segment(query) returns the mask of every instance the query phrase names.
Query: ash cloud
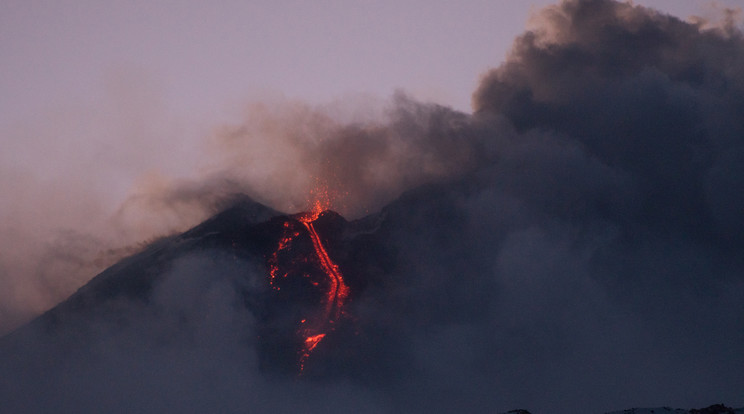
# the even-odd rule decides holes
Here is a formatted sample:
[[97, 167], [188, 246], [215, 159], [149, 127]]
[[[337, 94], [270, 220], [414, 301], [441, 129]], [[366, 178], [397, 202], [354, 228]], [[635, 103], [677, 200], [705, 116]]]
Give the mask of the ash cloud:
[[[159, 182], [141, 190], [132, 203], [145, 211], [193, 212], [192, 221], [222, 207], [234, 193], [244, 193], [283, 212], [303, 209], [316, 178], [337, 192], [337, 209], [352, 219], [381, 208], [368, 249], [391, 261], [372, 270], [365, 290], [350, 304], [359, 333], [341, 337], [315, 362], [323, 375], [296, 382], [265, 374], [257, 366], [251, 313], [235, 302], [233, 283], [252, 264], [249, 260], [228, 264], [218, 255], [183, 259], [154, 298], [165, 310], [154, 316], [139, 304], [125, 303], [130, 330], [102, 345], [99, 362], [78, 376], [73, 365], [59, 367], [52, 375], [81, 380], [79, 389], [95, 389], [101, 371], [116, 372], [112, 388], [137, 395], [161, 388], [180, 411], [205, 404], [235, 413], [252, 406], [267, 411], [368, 409], [373, 412], [504, 411], [521, 406], [535, 412], [602, 412], [636, 406], [703, 407], [718, 402], [741, 407], [744, 384], [744, 258], [744, 197], [744, 38], [731, 11], [720, 25], [698, 19], [688, 22], [641, 7], [605, 0], [569, 0], [536, 14], [532, 29], [516, 39], [511, 54], [501, 66], [485, 74], [473, 98], [475, 112], [471, 115], [397, 96], [388, 112], [372, 109], [350, 120], [334, 118], [328, 111], [294, 103], [250, 108], [244, 121], [216, 131], [204, 179]], [[166, 333], [176, 325], [189, 338], [174, 344]], [[182, 397], [198, 388], [204, 400], [192, 405]], [[22, 380], [4, 389], [44, 388]], [[164, 364], [160, 352], [174, 364], [151, 370], [149, 363]], [[343, 398], [339, 408], [322, 405]], [[143, 403], [142, 410], [168, 410]], [[213, 282], [212, 275], [234, 275]]]
[[712, 29], [629, 4], [601, 1], [566, 1], [535, 16], [537, 27], [518, 38], [506, 63], [486, 74], [475, 95], [471, 128], [489, 144], [488, 158], [456, 183], [415, 190], [385, 210], [395, 225], [390, 230], [401, 260], [398, 290], [375, 297], [386, 316], [405, 315], [388, 329], [415, 344], [408, 358], [422, 373], [415, 382], [425, 406], [435, 408], [529, 407], [539, 412], [600, 412], [619, 407], [673, 405], [691, 407], [708, 405], [707, 399], [718, 399], [741, 405], [743, 332], [744, 310], [739, 300], [744, 289], [741, 226], [741, 190], [744, 186], [739, 157], [744, 145], [744, 83], [744, 38], [731, 24]]
[[425, 183], [456, 175], [473, 168], [479, 156], [476, 139], [468, 128], [469, 119], [467, 115], [439, 105], [418, 103], [399, 91], [389, 104], [362, 104], [350, 115], [340, 116], [331, 108], [315, 108], [298, 102], [281, 102], [274, 105], [256, 104], [249, 107], [242, 122], [220, 128], [211, 141], [216, 160], [212, 165], [210, 173], [226, 182], [240, 183], [246, 193], [280, 210], [291, 212], [307, 208], [319, 187], [329, 190], [333, 209], [353, 219], [374, 212], [406, 190]]

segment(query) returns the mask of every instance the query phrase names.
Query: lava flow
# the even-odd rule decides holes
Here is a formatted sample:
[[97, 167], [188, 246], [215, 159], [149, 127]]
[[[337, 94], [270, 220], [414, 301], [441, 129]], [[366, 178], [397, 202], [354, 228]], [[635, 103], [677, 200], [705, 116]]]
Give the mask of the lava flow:
[[[287, 278], [291, 272], [297, 272], [303, 265], [312, 264], [312, 269], [320, 270], [326, 279], [324, 284], [311, 280], [312, 285], [324, 289], [322, 300], [322, 312], [318, 315], [309, 316], [301, 321], [301, 327], [298, 332], [301, 337], [301, 349], [299, 355], [299, 370], [303, 371], [306, 361], [312, 352], [329, 332], [333, 330], [335, 322], [343, 315], [343, 307], [349, 295], [349, 287], [345, 284], [343, 276], [338, 266], [330, 257], [315, 227], [315, 222], [320, 216], [324, 207], [322, 203], [316, 201], [311, 212], [302, 213], [284, 222], [284, 233], [280, 239], [276, 249], [268, 259], [269, 269], [269, 282], [276, 291], [282, 289], [278, 286], [279, 278]], [[314, 257], [303, 257], [302, 253], [297, 257], [292, 257], [288, 260], [280, 260], [280, 254], [291, 249], [292, 244], [304, 233], [308, 235], [312, 245]], [[289, 251], [289, 256], [296, 256], [298, 251]], [[310, 274], [306, 273], [302, 277], [311, 278]]]

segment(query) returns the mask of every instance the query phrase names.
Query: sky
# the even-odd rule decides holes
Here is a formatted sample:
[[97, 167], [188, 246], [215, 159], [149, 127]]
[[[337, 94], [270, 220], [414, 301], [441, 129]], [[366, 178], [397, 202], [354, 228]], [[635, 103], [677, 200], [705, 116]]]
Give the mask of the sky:
[[[398, 89], [420, 100], [431, 101], [467, 112], [471, 111], [471, 95], [483, 73], [503, 61], [515, 36], [525, 29], [530, 13], [551, 2], [493, 1], [470, 1], [463, 5], [445, 1], [423, 2], [303, 2], [223, 1], [207, 5], [200, 2], [162, 2], [8, 1], [1, 6], [0, 31], [0, 132], [2, 165], [45, 179], [61, 175], [78, 175], [87, 166], [111, 177], [88, 184], [122, 198], [141, 171], [153, 169], [180, 176], [188, 174], [198, 162], [203, 139], [218, 125], [235, 119], [248, 102], [276, 99], [299, 100], [316, 106], [336, 101], [372, 98], [386, 100]], [[712, 2], [647, 0], [638, 2], [685, 18], [691, 15], [711, 16]], [[737, 6], [738, 0], [715, 1], [718, 8]], [[70, 156], [70, 147], [84, 155]]]
[[[7, 332], [64, 299], [98, 272], [162, 236], [186, 230], [220, 209], [233, 193], [243, 193], [281, 212], [299, 212], [324, 187], [333, 193], [331, 207], [349, 219], [380, 213], [345, 232], [339, 258], [365, 278], [348, 311], [359, 335], [339, 336], [314, 363], [325, 374], [305, 380], [264, 374], [261, 336], [262, 308], [246, 298], [261, 294], [266, 267], [260, 255], [236, 254], [236, 243], [251, 235], [221, 240], [226, 249], [188, 251], [194, 234], [159, 244], [108, 272], [109, 278], [149, 275], [156, 279], [146, 300], [114, 297], [89, 315], [60, 321], [61, 331], [35, 331], [36, 324], [0, 347], [14, 357], [0, 357], [0, 400], [41, 411], [101, 411], [99, 402], [113, 410], [164, 412], [163, 403], [182, 413], [222, 403], [229, 413], [257, 404], [272, 412], [308, 407], [323, 413], [329, 400], [372, 412], [503, 411], [519, 407], [555, 413], [600, 412], [638, 406], [702, 407], [717, 402], [741, 406], [744, 356], [744, 260], [744, 195], [744, 36], [740, 30], [742, 14], [696, 2], [646, 3], [680, 15], [701, 14], [688, 21], [610, 0], [569, 0], [530, 16], [525, 2], [449, 4], [292, 5], [280, 10], [252, 3], [209, 9], [146, 4], [135, 6], [21, 5], [2, 14], [2, 88], [0, 180], [0, 332]], [[205, 239], [236, 236], [218, 226]]]
[[[367, 2], [324, 1], [311, 4], [304, 2], [222, 1], [206, 5], [200, 2], [124, 2], [108, 3], [77, 1], [4, 2], [2, 6], [2, 84], [1, 125], [36, 121], [47, 110], [79, 104], [94, 104], [111, 92], [109, 82], [140, 82], [181, 118], [214, 116], [245, 100], [260, 98], [264, 94], [278, 94], [319, 104], [351, 94], [370, 94], [384, 98], [400, 87], [420, 99], [431, 100], [465, 111], [470, 111], [470, 93], [476, 86], [480, 75], [503, 60], [515, 36], [524, 30], [530, 11], [550, 3], [546, 1], [475, 1], [459, 4], [445, 1]], [[635, 2], [685, 18], [691, 15], [708, 15], [711, 4], [731, 8], [741, 4], [737, 1], [649, 0]]]
[[[6, 175], [19, 174], [60, 188], [59, 177], [70, 177], [118, 205], [130, 192], [143, 171], [155, 171], [171, 176], [189, 176], [203, 159], [203, 141], [220, 125], [239, 120], [248, 102], [298, 100], [315, 106], [387, 99], [398, 89], [417, 99], [434, 102], [467, 112], [471, 111], [471, 95], [481, 76], [504, 60], [515, 36], [524, 30], [531, 13], [550, 1], [475, 1], [459, 4], [446, 1], [366, 2], [325, 1], [311, 4], [306, 2], [223, 1], [207, 5], [201, 2], [112, 2], [76, 1], [2, 2], [0, 17], [0, 163]], [[736, 7], [740, 1], [647, 0], [638, 2], [684, 18], [691, 15], [718, 16], [711, 8]], [[7, 194], [18, 190], [2, 187]], [[97, 180], [87, 171], [96, 170]]]

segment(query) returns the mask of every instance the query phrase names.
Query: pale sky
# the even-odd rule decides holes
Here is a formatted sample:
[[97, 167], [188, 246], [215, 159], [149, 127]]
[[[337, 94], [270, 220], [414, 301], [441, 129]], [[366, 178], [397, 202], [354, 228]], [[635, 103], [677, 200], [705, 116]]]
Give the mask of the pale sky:
[[[191, 2], [145, 1], [105, 2], [85, 0], [9, 1], [0, 6], [0, 125], [29, 118], [49, 107], [99, 99], [113, 78], [137, 79], [155, 89], [168, 107], [183, 115], [205, 113], [266, 93], [278, 93], [312, 102], [323, 102], [349, 94], [364, 93], [385, 97], [399, 87], [418, 97], [469, 110], [470, 96], [481, 73], [501, 62], [514, 37], [523, 30], [531, 8], [551, 3], [547, 1], [472, 0], [465, 2], [439, 1], [239, 1]], [[682, 17], [705, 13], [709, 0], [645, 0], [635, 1]], [[719, 5], [734, 7], [744, 4], [741, 0], [717, 1]]]
[[[548, 1], [471, 0], [466, 2], [442, 1], [253, 1], [221, 0], [212, 2], [180, 1], [5, 0], [0, 7], [0, 171], [9, 168], [31, 169], [40, 179], [62, 175], [76, 176], [76, 164], [92, 164], [85, 167], [128, 171], [118, 176], [99, 181], [99, 186], [127, 187], [135, 174], [164, 162], [155, 154], [167, 152], [182, 161], [159, 166], [168, 173], [182, 174], [177, 165], [187, 165], [198, 155], [188, 147], [239, 111], [246, 102], [277, 96], [317, 104], [363, 96], [386, 99], [399, 88], [416, 98], [470, 111], [470, 97], [482, 73], [502, 62], [515, 36], [523, 31], [531, 9], [552, 3]], [[638, 0], [638, 4], [651, 6], [678, 16], [709, 15], [710, 0]], [[106, 152], [133, 152], [99, 166], [92, 160]], [[743, 0], [718, 0], [718, 6], [740, 7]], [[82, 154], [83, 161], [67, 155], [71, 148]], [[112, 143], [123, 141], [131, 143], [126, 148]]]

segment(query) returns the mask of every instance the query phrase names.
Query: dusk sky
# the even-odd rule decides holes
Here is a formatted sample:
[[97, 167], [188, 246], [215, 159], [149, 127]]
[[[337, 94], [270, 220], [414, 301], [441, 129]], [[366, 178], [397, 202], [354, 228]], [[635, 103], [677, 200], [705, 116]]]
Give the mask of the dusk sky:
[[[80, 175], [83, 168], [95, 168], [106, 180], [93, 180], [90, 185], [121, 197], [141, 172], [152, 169], [175, 175], [187, 175], [201, 155], [197, 145], [220, 124], [235, 119], [249, 102], [289, 99], [321, 106], [335, 101], [386, 100], [399, 88], [415, 98], [470, 112], [471, 95], [483, 73], [503, 62], [514, 38], [526, 28], [530, 14], [551, 1], [469, 1], [462, 4], [449, 1], [278, 2], [258, 1], [180, 2], [12, 1], [3, 2], [0, 23], [0, 166], [44, 181]], [[722, 8], [741, 6], [741, 0], [646, 0], [635, 2], [684, 18], [695, 15], [718, 20]]]
[[[418, 99], [431, 100], [464, 111], [470, 111], [470, 95], [482, 73], [502, 62], [515, 36], [524, 30], [531, 11], [552, 2], [548, 1], [500, 1], [476, 0], [458, 4], [449, 1], [359, 2], [331, 1], [314, 2], [220, 1], [207, 4], [200, 2], [118, 2], [70, 1], [4, 1], [0, 15], [2, 64], [0, 121], [5, 141], [8, 128], [22, 124], [43, 123], [44, 113], [94, 107], [109, 99], [116, 99], [111, 82], [150, 89], [151, 98], [160, 100], [164, 110], [180, 119], [208, 119], [218, 114], [230, 113], [240, 103], [272, 93], [320, 104], [352, 94], [370, 94], [384, 99], [400, 87]], [[634, 2], [684, 18], [691, 16], [714, 17], [712, 9], [741, 6], [739, 0], [645, 0]]]
[[[94, 192], [104, 192], [118, 204], [144, 170], [182, 177], [192, 171], [202, 155], [201, 142], [221, 124], [236, 120], [249, 102], [289, 99], [318, 105], [388, 99], [399, 88], [415, 98], [470, 112], [471, 95], [483, 73], [503, 62], [514, 38], [526, 28], [530, 14], [551, 1], [469, 1], [463, 4], [448, 1], [362, 2], [329, 1], [317, 2], [220, 1], [216, 2], [143, 2], [47, 1], [31, 2], [10, 0], [2, 3], [0, 17], [0, 167], [4, 174], [18, 174], [43, 183], [59, 183], [61, 176], [81, 178]], [[699, 1], [647, 0], [635, 2], [684, 18], [695, 15], [718, 20], [723, 8], [741, 6], [740, 0]], [[4, 195], [19, 191], [2, 184]], [[99, 178], [94, 180], [87, 173], [92, 167]], [[9, 208], [0, 204], [0, 213]]]
[[[2, 175], [18, 175], [58, 189], [71, 182], [85, 185], [89, 192], [102, 193], [117, 206], [144, 172], [155, 171], [171, 176], [188, 176], [204, 157], [203, 141], [220, 126], [240, 118], [247, 103], [297, 100], [313, 105], [352, 106], [387, 99], [398, 89], [418, 100], [435, 102], [468, 113], [471, 109], [471, 96], [482, 74], [502, 63], [515, 37], [527, 27], [530, 14], [551, 1], [469, 1], [463, 4], [448, 1], [364, 2], [327, 1], [315, 2], [222, 1], [218, 2], [141, 2], [49, 1], [30, 2], [10, 0], [0, 6], [0, 161]], [[694, 15], [719, 21], [722, 8], [740, 6], [742, 1], [648, 0], [634, 2], [667, 12], [684, 19]], [[0, 213], [7, 215], [9, 200], [30, 196], [4, 180], [0, 187], [6, 199], [0, 206]]]

